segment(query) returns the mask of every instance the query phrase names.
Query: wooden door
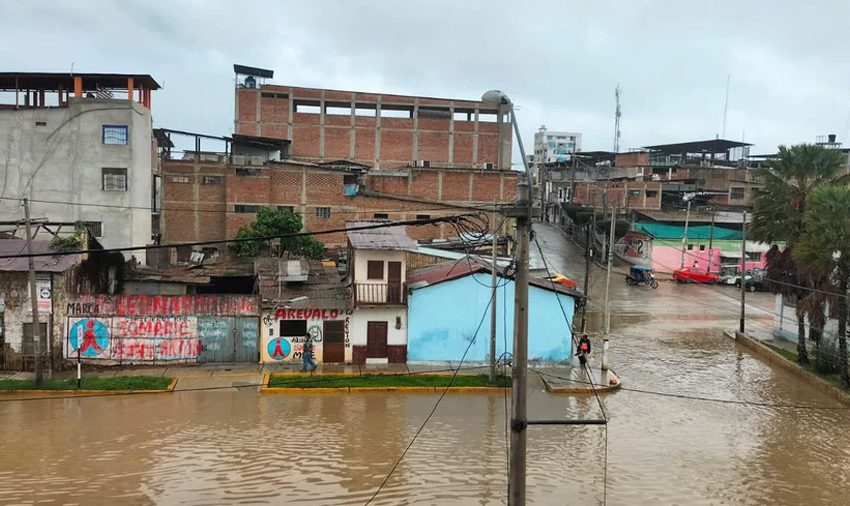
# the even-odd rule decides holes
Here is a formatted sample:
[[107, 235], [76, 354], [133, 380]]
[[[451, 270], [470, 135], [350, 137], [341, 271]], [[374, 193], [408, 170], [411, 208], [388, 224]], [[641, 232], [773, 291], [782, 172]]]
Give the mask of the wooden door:
[[387, 340], [388, 326], [387, 322], [367, 322], [367, 341], [366, 358], [387, 358]]
[[402, 293], [401, 274], [401, 262], [388, 262], [388, 275], [387, 298], [387, 303], [401, 304], [402, 300], [403, 291]]
[[344, 321], [332, 320], [334, 321], [324, 321], [323, 326], [323, 330], [322, 363], [341, 363], [345, 361], [344, 340]]

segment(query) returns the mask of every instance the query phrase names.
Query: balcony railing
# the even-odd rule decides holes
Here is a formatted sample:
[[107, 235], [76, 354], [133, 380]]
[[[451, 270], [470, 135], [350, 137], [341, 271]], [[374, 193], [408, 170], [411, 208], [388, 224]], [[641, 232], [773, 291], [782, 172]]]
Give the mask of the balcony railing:
[[393, 283], [383, 282], [374, 282], [370, 283], [354, 283], [354, 301], [355, 305], [379, 305], [390, 304], [401, 305], [406, 304], [406, 283], [397, 282]]

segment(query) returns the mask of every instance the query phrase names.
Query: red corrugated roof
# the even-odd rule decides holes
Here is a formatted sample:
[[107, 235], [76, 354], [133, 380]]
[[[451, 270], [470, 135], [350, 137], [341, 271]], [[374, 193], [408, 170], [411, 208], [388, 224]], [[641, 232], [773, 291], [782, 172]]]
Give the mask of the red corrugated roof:
[[[421, 288], [464, 277], [468, 275], [480, 272], [490, 273], [490, 266], [471, 258], [465, 258], [458, 261], [446, 262], [413, 270], [407, 273], [407, 285], [413, 289]], [[584, 297], [579, 290], [569, 288], [561, 284], [535, 277], [529, 277], [529, 284], [547, 290], [559, 292], [577, 298]], [[415, 286], [416, 282], [422, 286]], [[500, 277], [506, 277], [500, 273]], [[511, 274], [510, 279], [514, 279]]]

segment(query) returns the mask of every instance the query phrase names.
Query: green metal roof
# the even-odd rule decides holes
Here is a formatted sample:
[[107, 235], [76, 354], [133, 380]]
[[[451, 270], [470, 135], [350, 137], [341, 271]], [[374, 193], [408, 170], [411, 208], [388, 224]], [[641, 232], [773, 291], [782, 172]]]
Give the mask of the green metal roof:
[[[682, 239], [684, 235], [684, 226], [670, 225], [652, 222], [637, 222], [633, 230], [646, 233], [657, 239]], [[738, 240], [742, 239], [742, 232], [737, 230], [732, 230], [714, 225], [713, 236], [714, 240]], [[701, 239], [708, 240], [712, 234], [710, 225], [688, 226], [688, 240], [697, 240]]]

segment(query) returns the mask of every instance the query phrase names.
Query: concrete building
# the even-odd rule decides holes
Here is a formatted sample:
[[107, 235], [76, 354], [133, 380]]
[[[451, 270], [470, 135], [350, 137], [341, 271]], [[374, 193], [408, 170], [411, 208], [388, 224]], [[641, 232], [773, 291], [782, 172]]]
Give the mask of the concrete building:
[[531, 168], [535, 181], [534, 198], [541, 202], [542, 219], [549, 221], [558, 221], [558, 211], [561, 204], [568, 201], [570, 188], [569, 182], [571, 173], [575, 171], [574, 155], [581, 151], [581, 132], [549, 131], [542, 125], [534, 138], [534, 151], [529, 157], [531, 161]]
[[450, 99], [299, 87], [266, 83], [274, 76], [274, 71], [239, 65], [233, 65], [236, 76], [234, 131], [239, 134], [289, 140], [292, 144], [292, 156], [301, 160], [319, 162], [346, 160], [377, 168], [407, 167], [411, 165], [509, 170], [511, 166], [512, 133], [510, 119], [506, 108], [476, 100]]
[[[358, 342], [352, 342], [352, 358], [354, 363], [403, 363], [407, 361], [407, 277], [406, 252], [415, 249], [417, 245], [406, 233], [402, 226], [368, 230], [351, 230], [347, 231], [351, 269], [349, 274], [352, 284], [353, 311], [350, 330]], [[348, 228], [368, 225], [376, 222], [361, 221], [347, 223]]]
[[[33, 319], [30, 300], [30, 288], [28, 278], [28, 258], [7, 258], [0, 260], [0, 369], [13, 370], [32, 370], [34, 363]], [[58, 370], [61, 365], [61, 353], [65, 332], [65, 319], [68, 294], [66, 279], [81, 260], [79, 255], [66, 255], [55, 257], [36, 257], [34, 261], [36, 273], [38, 316], [41, 340], [41, 350], [48, 366]], [[0, 255], [14, 255], [26, 251], [26, 241], [21, 239], [0, 239]], [[49, 241], [33, 241], [33, 253], [50, 253]]]
[[565, 164], [571, 161], [572, 155], [581, 151], [582, 134], [578, 132], [560, 131], [550, 131], [545, 126], [541, 126], [534, 138], [534, 164], [540, 166], [547, 164]]
[[[491, 274], [488, 267], [475, 261], [444, 262], [408, 272], [407, 280], [410, 291], [408, 299], [408, 361], [455, 361], [484, 362], [489, 352], [490, 319], [488, 305], [492, 296]], [[528, 358], [532, 361], [561, 361], [570, 359], [572, 351], [572, 322], [576, 304], [582, 297], [581, 292], [537, 278], [530, 278], [529, 294]], [[496, 349], [497, 356], [513, 351], [514, 281], [500, 275], [497, 298]], [[476, 332], [479, 322], [483, 317], [485, 321]]]
[[[6, 160], [0, 196], [0, 221], [7, 223], [22, 220], [21, 198], [29, 197], [32, 215], [58, 227], [80, 221], [88, 223], [89, 232], [107, 248], [150, 244], [152, 237], [152, 212], [156, 212], [153, 178], [153, 161], [151, 111], [151, 92], [160, 88], [150, 75], [124, 74], [0, 73], [0, 150]], [[127, 252], [141, 262], [145, 263], [145, 251]]]

